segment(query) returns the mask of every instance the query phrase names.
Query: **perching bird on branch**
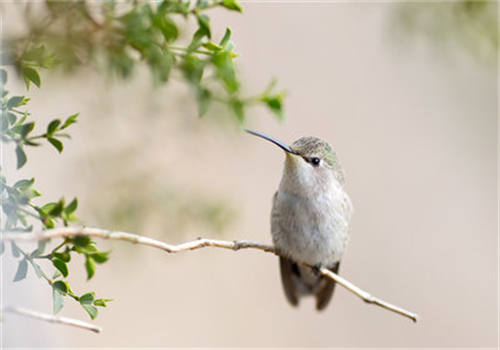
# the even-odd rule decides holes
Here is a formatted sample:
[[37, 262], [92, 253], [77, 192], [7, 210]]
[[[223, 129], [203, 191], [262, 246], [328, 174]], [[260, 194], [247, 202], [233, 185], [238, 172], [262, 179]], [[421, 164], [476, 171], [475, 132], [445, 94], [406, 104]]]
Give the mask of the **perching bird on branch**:
[[328, 143], [316, 137], [302, 137], [289, 146], [276, 139], [254, 131], [245, 130], [251, 134], [265, 139], [275, 144], [284, 150], [286, 155], [285, 165], [278, 191], [274, 195], [271, 216], [271, 229], [274, 246], [286, 257], [280, 257], [280, 266], [282, 282], [286, 297], [293, 306], [298, 305], [301, 296], [314, 295], [316, 299], [316, 309], [321, 310], [327, 306], [333, 294], [336, 282], [326, 278], [306, 267], [299, 265], [294, 261], [301, 261], [318, 267], [327, 267], [337, 274], [341, 259], [347, 243], [349, 223], [353, 209], [349, 198], [343, 187], [344, 181], [343, 172], [336, 155]]

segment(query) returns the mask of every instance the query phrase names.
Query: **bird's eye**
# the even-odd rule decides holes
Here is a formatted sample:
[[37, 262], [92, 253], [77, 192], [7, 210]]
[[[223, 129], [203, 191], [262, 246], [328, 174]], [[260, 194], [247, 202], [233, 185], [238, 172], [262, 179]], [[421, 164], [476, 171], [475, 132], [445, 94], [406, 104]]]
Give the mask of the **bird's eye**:
[[320, 158], [314, 157], [310, 159], [311, 164], [314, 166], [318, 166], [320, 163]]

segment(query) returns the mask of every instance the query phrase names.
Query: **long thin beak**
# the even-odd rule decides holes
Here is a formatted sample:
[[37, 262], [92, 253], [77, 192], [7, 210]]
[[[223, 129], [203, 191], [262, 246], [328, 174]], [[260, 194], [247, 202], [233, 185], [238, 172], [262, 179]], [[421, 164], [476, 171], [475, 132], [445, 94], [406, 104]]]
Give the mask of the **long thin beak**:
[[255, 136], [261, 137], [262, 138], [273, 143], [283, 149], [285, 152], [296, 155], [300, 155], [296, 151], [292, 150], [289, 146], [280, 141], [276, 139], [258, 132], [252, 130], [246, 129], [245, 130], [246, 132]]

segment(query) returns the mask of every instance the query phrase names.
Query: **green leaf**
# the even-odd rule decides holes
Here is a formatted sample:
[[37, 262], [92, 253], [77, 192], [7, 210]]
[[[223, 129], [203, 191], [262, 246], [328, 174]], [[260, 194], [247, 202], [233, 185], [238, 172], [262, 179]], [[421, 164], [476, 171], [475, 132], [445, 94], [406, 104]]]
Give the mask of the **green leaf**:
[[34, 122], [30, 122], [23, 125], [22, 125], [21, 129], [20, 134], [23, 139], [34, 129], [35, 124]]
[[227, 27], [224, 35], [219, 44], [222, 47], [226, 47], [226, 46], [229, 42], [231, 35], [231, 30], [228, 28]]
[[60, 215], [64, 208], [64, 199], [59, 200], [61, 201], [56, 202], [52, 202], [48, 203], [41, 207], [41, 211], [46, 214], [53, 217], [56, 217]]
[[93, 260], [93, 259], [86, 255], [85, 266], [87, 273], [87, 279], [89, 280], [94, 276], [95, 272], [95, 264]]
[[5, 246], [4, 241], [0, 241], [0, 255], [4, 253], [5, 249]]
[[24, 259], [20, 261], [14, 278], [14, 282], [22, 280], [22, 279], [26, 278], [27, 274], [27, 272], [28, 264], [26, 259]]
[[17, 161], [17, 169], [21, 168], [26, 162], [27, 160], [26, 154], [25, 153], [21, 146], [17, 145], [15, 150]]
[[20, 250], [16, 243], [12, 241], [11, 244], [11, 249], [13, 257], [19, 257], [21, 254]]
[[24, 96], [14, 96], [10, 98], [7, 103], [7, 108], [10, 109], [14, 108], [19, 106], [24, 99]]
[[67, 282], [62, 280], [57, 280], [59, 281], [55, 281], [52, 285], [53, 289], [57, 290], [60, 294], [64, 295], [67, 294], [70, 289], [68, 284]]
[[109, 252], [97, 252], [99, 253], [94, 253], [89, 256], [96, 262], [96, 263], [101, 264], [105, 262], [109, 259]]
[[76, 197], [75, 197], [64, 210], [67, 215], [71, 214], [72, 213], [76, 210], [78, 205], [78, 201]]
[[68, 117], [65, 121], [61, 128], [61, 130], [65, 129], [71, 125], [72, 124], [77, 122], [77, 117], [79, 116], [79, 112]]
[[52, 136], [58, 128], [61, 122], [61, 120], [57, 119], [55, 119], [51, 121], [47, 127], [47, 136]]
[[108, 299], [100, 298], [102, 299], [97, 299], [92, 303], [96, 306], [106, 307], [107, 306], [107, 302], [113, 301], [113, 299]]
[[227, 51], [223, 51], [215, 54], [212, 58], [212, 62], [216, 68], [216, 74], [223, 80], [224, 84], [228, 91], [232, 93], [236, 92], [239, 88], [239, 83], [237, 80], [233, 62], [231, 52]]
[[19, 191], [24, 191], [31, 187], [34, 184], [35, 180], [36, 179], [33, 178], [29, 179], [23, 179], [18, 181], [14, 184], [14, 188], [21, 190]]
[[17, 118], [16, 115], [10, 112], [8, 112], [7, 115], [7, 119], [10, 125], [12, 125], [16, 122]]
[[90, 244], [84, 247], [76, 246], [73, 249], [77, 252], [81, 254], [88, 255], [93, 254], [100, 251], [96, 248], [94, 244]]
[[98, 312], [97, 308], [92, 305], [88, 304], [81, 304], [85, 311], [88, 313], [92, 320], [93, 320], [97, 317], [98, 313]]
[[23, 74], [25, 81], [27, 89], [29, 89], [29, 84], [30, 80], [32, 82], [39, 88], [41, 83], [39, 74], [36, 70], [30, 67], [25, 67], [23, 70]]
[[167, 42], [171, 42], [177, 39], [179, 33], [176, 25], [174, 21], [163, 13], [157, 13], [153, 18], [153, 22], [156, 28], [158, 28]]
[[54, 221], [48, 216], [43, 216], [42, 219], [42, 221], [45, 227], [46, 228], [50, 229], [55, 227]]
[[188, 54], [190, 55], [185, 56], [182, 68], [185, 78], [192, 83], [199, 84], [203, 74], [204, 68], [204, 62], [200, 58], [193, 54]]
[[207, 112], [211, 99], [211, 93], [208, 89], [204, 88], [199, 88], [197, 91], [198, 112], [199, 117], [201, 117]]
[[216, 44], [211, 41], [208, 42], [204, 43], [203, 42], [202, 46], [207, 49], [211, 51], [217, 52], [222, 50], [223, 48], [220, 46]]
[[239, 122], [242, 123], [244, 122], [244, 102], [236, 98], [235, 98], [230, 101], [230, 107], [231, 109], [238, 119]]
[[63, 308], [63, 303], [64, 303], [62, 295], [56, 288], [53, 288], [53, 313], [56, 314]]
[[71, 256], [69, 252], [65, 251], [63, 252], [56, 252], [52, 253], [53, 256], [58, 258], [67, 263], [68, 262], [71, 260]]
[[230, 10], [236, 11], [238, 12], [242, 12], [242, 8], [240, 4], [235, 0], [223, 0], [221, 4], [221, 6], [222, 6]]
[[55, 257], [54, 256], [51, 260], [53, 265], [59, 270], [64, 277], [67, 277], [68, 275], [68, 268], [66, 262], [65, 263], [62, 259]]
[[81, 296], [80, 296], [79, 300], [81, 304], [90, 304], [94, 301], [95, 295], [95, 293], [93, 292], [89, 292], [87, 293], [86, 293]]
[[63, 143], [57, 139], [55, 138], [49, 137], [48, 140], [58, 151], [60, 154], [63, 150]]
[[210, 39], [211, 37], [210, 20], [208, 16], [203, 14], [199, 15], [197, 15], [198, 24], [202, 34]]
[[285, 118], [284, 117], [283, 112], [283, 99], [286, 93], [282, 92], [277, 95], [271, 96], [265, 96], [261, 99], [267, 106], [271, 111], [281, 119]]
[[91, 241], [90, 237], [82, 235], [79, 235], [73, 238], [73, 242], [76, 246], [83, 247], [84, 247], [90, 244], [91, 242]]

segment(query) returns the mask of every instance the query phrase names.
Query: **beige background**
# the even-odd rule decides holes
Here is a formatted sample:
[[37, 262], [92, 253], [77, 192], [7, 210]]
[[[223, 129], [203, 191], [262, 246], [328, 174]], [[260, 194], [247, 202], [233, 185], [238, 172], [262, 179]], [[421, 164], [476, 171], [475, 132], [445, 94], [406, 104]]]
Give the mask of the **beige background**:
[[[448, 56], [422, 39], [414, 45], [394, 41], [391, 19], [393, 4], [293, 3], [245, 3], [245, 15], [213, 11], [216, 38], [223, 34], [222, 22], [233, 29], [242, 76], [248, 92], [258, 92], [273, 75], [289, 93], [286, 105], [287, 122], [279, 123], [263, 110], [251, 110], [248, 126], [290, 142], [304, 135], [314, 135], [329, 141], [338, 153], [347, 175], [347, 188], [355, 206], [349, 247], [341, 266], [342, 275], [376, 295], [421, 314], [418, 324], [363, 302], [339, 287], [329, 308], [318, 315], [311, 300], [303, 300], [298, 310], [289, 307], [281, 290], [276, 257], [256, 251], [229, 252], [212, 249], [169, 256], [149, 248], [106, 242], [101, 245], [114, 249], [109, 262], [97, 271], [95, 278], [86, 284], [81, 261], [75, 261], [69, 281], [77, 290], [96, 290], [99, 295], [116, 299], [94, 322], [105, 329], [100, 335], [10, 316], [2, 324], [4, 346], [87, 347], [183, 346], [492, 347], [497, 345], [498, 280], [496, 180], [497, 104], [496, 69], [480, 64], [458, 48]], [[118, 182], [130, 174], [140, 187], [144, 172], [187, 193], [203, 193], [225, 199], [238, 209], [238, 219], [222, 237], [270, 242], [269, 217], [272, 196], [281, 176], [283, 155], [276, 147], [240, 132], [229, 123], [219, 126], [216, 115], [197, 121], [188, 89], [172, 85], [152, 92], [148, 73], [143, 71], [134, 83], [112, 85], [86, 71], [73, 78], [47, 78], [43, 91], [32, 90], [32, 109], [41, 121], [81, 111], [81, 118], [62, 157], [47, 147], [31, 152], [31, 161], [22, 174], [37, 174], [40, 190], [56, 199], [62, 194], [80, 196], [80, 215], [87, 225], [98, 225], [99, 204], [92, 196], [114, 196], [103, 187], [104, 179]], [[50, 289], [29, 272], [29, 280], [13, 285], [8, 283], [14, 272], [11, 260], [3, 258], [3, 301], [50, 312]], [[163, 231], [161, 226], [148, 224], [139, 233], [177, 242], [213, 234], [194, 230], [181, 235]], [[68, 300], [61, 314], [86, 320], [83, 310]], [[9, 163], [11, 154], [6, 151], [4, 161]], [[19, 83], [10, 90], [23, 91]], [[133, 198], [135, 185], [128, 183]], [[162, 206], [153, 209], [161, 214]]]

